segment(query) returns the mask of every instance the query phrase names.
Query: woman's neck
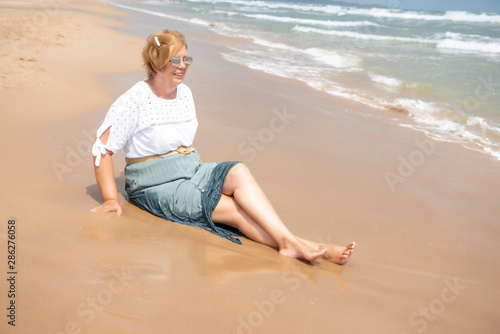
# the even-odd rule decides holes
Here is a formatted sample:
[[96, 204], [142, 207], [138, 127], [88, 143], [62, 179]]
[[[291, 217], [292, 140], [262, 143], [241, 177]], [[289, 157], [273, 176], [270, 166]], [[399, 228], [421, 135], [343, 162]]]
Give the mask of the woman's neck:
[[157, 97], [165, 99], [175, 99], [177, 92], [177, 85], [170, 84], [164, 80], [157, 74], [156, 76], [145, 81], [147, 82], [152, 91]]

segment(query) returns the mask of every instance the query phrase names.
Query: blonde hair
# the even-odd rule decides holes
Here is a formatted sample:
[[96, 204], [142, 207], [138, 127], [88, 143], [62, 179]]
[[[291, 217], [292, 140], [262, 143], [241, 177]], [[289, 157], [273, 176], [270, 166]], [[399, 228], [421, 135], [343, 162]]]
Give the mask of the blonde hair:
[[171, 59], [176, 54], [185, 46], [187, 50], [187, 44], [185, 40], [184, 35], [176, 30], [163, 29], [163, 30], [155, 34], [150, 35], [147, 39], [146, 46], [143, 48], [142, 55], [143, 60], [147, 73], [149, 79], [153, 78], [156, 74], [157, 71], [162, 71]]

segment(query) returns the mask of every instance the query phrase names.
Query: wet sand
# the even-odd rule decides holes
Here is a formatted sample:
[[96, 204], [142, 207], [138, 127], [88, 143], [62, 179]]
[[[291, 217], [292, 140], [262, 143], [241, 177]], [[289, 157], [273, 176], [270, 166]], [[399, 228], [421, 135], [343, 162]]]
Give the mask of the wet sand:
[[[0, 204], [2, 215], [2, 274], [7, 278], [8, 219], [16, 221], [16, 298], [7, 298], [9, 285], [5, 277], [1, 283], [2, 333], [340, 333], [497, 333], [498, 317], [500, 260], [499, 229], [500, 162], [455, 144], [434, 141], [417, 132], [389, 124], [388, 117], [407, 117], [397, 113], [385, 114], [311, 89], [299, 83], [256, 72], [222, 59], [226, 44], [240, 42], [213, 35], [203, 27], [145, 16], [128, 16], [107, 5], [91, 1], [65, 1], [36, 11], [34, 2], [26, 1], [24, 10], [15, 2], [4, 2], [0, 11], [3, 45], [0, 76], [2, 109], [1, 138], [3, 155], [1, 168], [4, 190]], [[205, 161], [240, 160], [246, 162], [291, 230], [305, 239], [343, 244], [356, 241], [359, 247], [345, 267], [322, 262], [311, 264], [282, 257], [275, 250], [244, 239], [240, 246], [201, 230], [163, 221], [126, 202], [123, 181], [124, 158], [115, 154], [115, 171], [125, 214], [119, 218], [114, 214], [88, 212], [101, 201], [93, 173], [90, 144], [109, 106], [119, 95], [143, 77], [140, 56], [144, 37], [166, 26], [186, 32], [190, 53], [195, 59], [186, 79], [194, 94], [200, 126], [195, 145]], [[9, 301], [16, 300], [16, 327], [6, 324]], [[30, 34], [30, 23], [37, 31]]]

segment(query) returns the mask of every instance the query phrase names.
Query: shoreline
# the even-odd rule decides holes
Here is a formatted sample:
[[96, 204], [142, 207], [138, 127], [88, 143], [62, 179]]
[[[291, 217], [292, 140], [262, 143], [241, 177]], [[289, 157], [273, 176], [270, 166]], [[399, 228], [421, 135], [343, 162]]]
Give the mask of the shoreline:
[[[8, 192], [2, 199], [1, 210], [18, 221], [20, 262], [19, 328], [27, 333], [41, 330], [56, 333], [67, 330], [97, 333], [158, 333], [166, 328], [177, 333], [310, 332], [351, 331], [385, 333], [416, 332], [427, 329], [447, 333], [480, 331], [488, 334], [496, 331], [496, 310], [500, 295], [497, 285], [499, 255], [496, 200], [500, 190], [499, 163], [479, 153], [466, 150], [455, 144], [432, 141], [420, 133], [360, 115], [358, 104], [329, 96], [299, 83], [265, 74], [225, 61], [221, 55], [226, 40], [192, 25], [142, 16], [126, 17], [104, 4], [93, 2], [95, 15], [70, 11], [69, 16], [95, 40], [91, 51], [83, 37], [56, 49], [55, 54], [40, 55], [40, 65], [55, 86], [2, 90], [6, 121], [1, 127], [3, 148], [10, 159], [1, 166]], [[315, 266], [282, 257], [275, 250], [244, 239], [240, 247], [204, 231], [166, 222], [143, 212], [123, 199], [124, 216], [87, 212], [101, 200], [93, 174], [89, 143], [110, 105], [126, 88], [145, 77], [134, 53], [142, 48], [143, 38], [166, 24], [185, 32], [194, 61], [185, 80], [194, 94], [200, 126], [194, 146], [200, 150], [203, 161], [241, 160], [246, 162], [291, 230], [309, 239], [342, 244], [355, 240], [359, 245], [349, 264], [341, 267], [325, 263]], [[114, 158], [119, 191], [123, 196], [123, 159], [119, 153]], [[60, 182], [53, 168], [54, 162], [67, 166]], [[68, 69], [79, 70], [78, 75], [87, 77], [79, 86], [72, 86], [74, 73]], [[60, 22], [51, 26], [57, 32], [67, 14], [60, 12]], [[19, 136], [18, 124], [25, 124], [28, 132]], [[96, 54], [92, 50], [103, 52], [102, 59], [90, 62]], [[103, 19], [100, 10], [119, 21]], [[54, 63], [43, 68], [43, 59]], [[386, 181], [388, 171], [393, 182]], [[68, 57], [78, 51], [79, 57]]]

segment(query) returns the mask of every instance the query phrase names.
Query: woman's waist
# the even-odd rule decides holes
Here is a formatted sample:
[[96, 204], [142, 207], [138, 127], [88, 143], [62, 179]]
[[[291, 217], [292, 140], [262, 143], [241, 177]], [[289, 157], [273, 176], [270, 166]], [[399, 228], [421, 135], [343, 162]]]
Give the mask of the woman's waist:
[[146, 162], [165, 158], [173, 155], [180, 154], [187, 155], [196, 150], [194, 147], [190, 146], [180, 146], [176, 148], [176, 149], [168, 151], [168, 152], [160, 154], [155, 154], [147, 155], [139, 157], [126, 157], [126, 164], [129, 165]]

